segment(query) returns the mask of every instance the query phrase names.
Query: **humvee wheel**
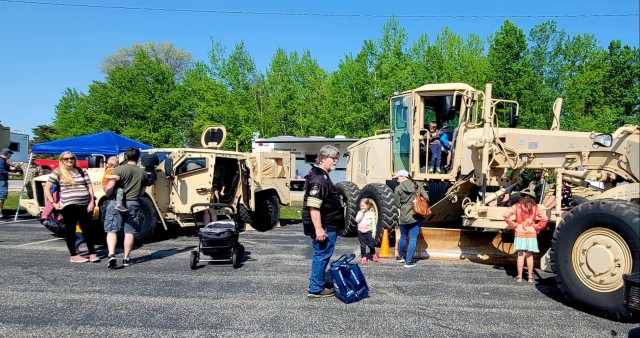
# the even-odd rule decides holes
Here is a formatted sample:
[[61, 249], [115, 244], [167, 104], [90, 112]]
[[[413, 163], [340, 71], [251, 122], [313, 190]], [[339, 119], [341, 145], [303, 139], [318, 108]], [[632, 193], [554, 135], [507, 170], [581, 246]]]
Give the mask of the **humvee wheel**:
[[383, 233], [383, 229], [392, 230], [398, 225], [398, 213], [394, 204], [395, 199], [393, 191], [391, 188], [384, 184], [368, 184], [361, 191], [357, 199], [357, 206], [362, 198], [368, 198], [372, 199], [374, 203], [374, 207], [377, 217], [376, 225], [373, 231], [376, 244], [379, 244]]
[[156, 225], [156, 215], [154, 207], [151, 201], [146, 197], [140, 197], [139, 199], [141, 210], [142, 219], [141, 221], [141, 229], [138, 233], [134, 235], [135, 241], [143, 241], [148, 238], [154, 233]]
[[347, 181], [343, 181], [336, 184], [336, 188], [342, 197], [346, 204], [344, 228], [339, 234], [342, 236], [352, 236], [357, 234], [357, 224], [355, 221], [356, 214], [359, 209], [357, 202], [358, 202], [358, 196], [360, 192], [358, 187], [352, 182]]
[[255, 212], [252, 213], [252, 220], [251, 224], [257, 231], [266, 231], [271, 229], [278, 223], [280, 216], [279, 202], [277, 197], [273, 195], [268, 195], [256, 198]]
[[640, 224], [640, 206], [632, 202], [608, 199], [603, 199], [580, 204], [566, 214], [556, 229], [552, 240], [550, 257], [557, 284], [567, 299], [581, 308], [592, 309], [608, 318], [618, 320], [629, 316], [629, 312], [623, 305], [623, 274], [640, 271], [640, 230], [637, 225]]

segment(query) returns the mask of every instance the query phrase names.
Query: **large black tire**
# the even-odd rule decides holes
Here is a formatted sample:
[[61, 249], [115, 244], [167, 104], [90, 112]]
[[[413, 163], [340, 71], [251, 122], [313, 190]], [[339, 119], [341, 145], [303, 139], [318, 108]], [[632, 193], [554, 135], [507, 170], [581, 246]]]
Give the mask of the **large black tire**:
[[141, 224], [141, 229], [134, 237], [136, 241], [142, 242], [151, 237], [155, 230], [157, 222], [156, 214], [155, 209], [152, 202], [146, 197], [140, 197], [139, 199], [141, 210], [142, 217]]
[[398, 224], [398, 212], [395, 206], [395, 199], [393, 191], [391, 188], [384, 184], [368, 184], [363, 188], [358, 197], [357, 201], [358, 205], [363, 198], [369, 198], [373, 200], [377, 219], [376, 225], [373, 231], [376, 245], [380, 243], [384, 229], [388, 229], [390, 233]]
[[237, 208], [237, 213], [235, 216], [237, 225], [240, 230], [240, 231], [244, 231], [246, 228], [246, 224], [250, 224], [252, 222], [251, 215], [249, 211], [245, 205], [243, 204], [238, 203]]
[[623, 274], [640, 271], [640, 205], [631, 202], [609, 199], [601, 199], [580, 204], [567, 213], [557, 227], [553, 236], [550, 253], [551, 263], [559, 289], [576, 308], [617, 320], [625, 318], [631, 315], [623, 305]]
[[256, 197], [256, 210], [251, 213], [251, 223], [253, 228], [259, 231], [267, 231], [273, 228], [278, 223], [280, 216], [279, 199], [273, 195], [264, 195]]
[[358, 196], [360, 192], [358, 187], [353, 183], [348, 181], [344, 181], [336, 184], [336, 188], [342, 197], [345, 204], [345, 218], [344, 227], [340, 233], [341, 236], [355, 236], [357, 233], [357, 224], [355, 221], [355, 217], [359, 209], [357, 204], [358, 200]]

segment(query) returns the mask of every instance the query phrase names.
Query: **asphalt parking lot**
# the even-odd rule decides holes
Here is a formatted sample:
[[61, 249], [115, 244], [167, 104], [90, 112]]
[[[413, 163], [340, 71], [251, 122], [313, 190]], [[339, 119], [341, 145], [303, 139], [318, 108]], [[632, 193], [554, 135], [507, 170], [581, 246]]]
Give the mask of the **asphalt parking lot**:
[[[535, 285], [513, 282], [514, 268], [461, 262], [422, 260], [415, 268], [407, 269], [391, 260], [383, 260], [362, 267], [370, 288], [370, 297], [355, 304], [344, 304], [335, 298], [308, 300], [306, 294], [311, 251], [308, 239], [302, 235], [301, 224], [292, 224], [263, 233], [251, 231], [240, 234], [247, 251], [246, 260], [238, 270], [228, 265], [208, 265], [192, 271], [189, 266], [189, 252], [198, 244], [195, 237], [170, 238], [146, 244], [134, 251], [132, 266], [109, 271], [105, 261], [98, 263], [71, 264], [63, 241], [54, 237], [37, 221], [28, 219], [0, 223], [0, 268], [1, 282], [0, 337], [80, 337], [92, 335], [142, 337], [270, 337], [293, 336], [333, 337], [340, 336], [369, 337], [469, 337], [500, 336], [523, 337], [626, 337], [629, 330], [639, 325], [611, 321], [582, 312], [564, 304], [551, 276], [542, 272], [537, 275]], [[357, 238], [339, 238], [334, 257], [358, 250]]]

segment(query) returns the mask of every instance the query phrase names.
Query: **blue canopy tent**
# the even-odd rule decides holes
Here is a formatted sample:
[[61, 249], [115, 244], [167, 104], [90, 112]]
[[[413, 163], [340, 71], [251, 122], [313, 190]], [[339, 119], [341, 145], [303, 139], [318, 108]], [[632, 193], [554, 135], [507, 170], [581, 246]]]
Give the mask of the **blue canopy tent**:
[[65, 151], [70, 151], [78, 155], [84, 155], [101, 154], [107, 156], [113, 156], [123, 152], [129, 147], [141, 149], [149, 149], [153, 147], [128, 138], [127, 138], [110, 131], [106, 131], [98, 133], [86, 135], [36, 144], [32, 145], [32, 154], [59, 154]]
[[[110, 131], [100, 132], [100, 133], [85, 135], [42, 143], [32, 145], [32, 147], [26, 172], [28, 171], [34, 154], [59, 154], [65, 151], [70, 151], [77, 155], [104, 155], [105, 157], [118, 155], [120, 153], [125, 152], [127, 148], [131, 147], [143, 150], [153, 148], [153, 147], [125, 137]], [[22, 198], [22, 192], [21, 192], [19, 201], [14, 220], [17, 220], [18, 215]], [[23, 190], [28, 176], [24, 175]]]

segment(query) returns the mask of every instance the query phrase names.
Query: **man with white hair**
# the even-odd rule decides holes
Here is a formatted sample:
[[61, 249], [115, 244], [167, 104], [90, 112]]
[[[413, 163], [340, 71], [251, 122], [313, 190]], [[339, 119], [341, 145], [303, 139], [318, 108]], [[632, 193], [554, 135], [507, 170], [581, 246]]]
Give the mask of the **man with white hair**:
[[335, 146], [325, 145], [320, 149], [316, 159], [317, 165], [313, 165], [311, 169], [305, 177], [302, 219], [304, 230], [304, 234], [311, 237], [313, 249], [311, 269], [308, 291], [308, 298], [321, 298], [333, 296], [333, 290], [325, 289], [324, 284], [325, 271], [333, 253], [338, 232], [344, 227], [344, 212], [341, 196], [327, 173], [334, 169], [339, 159], [339, 151]]

